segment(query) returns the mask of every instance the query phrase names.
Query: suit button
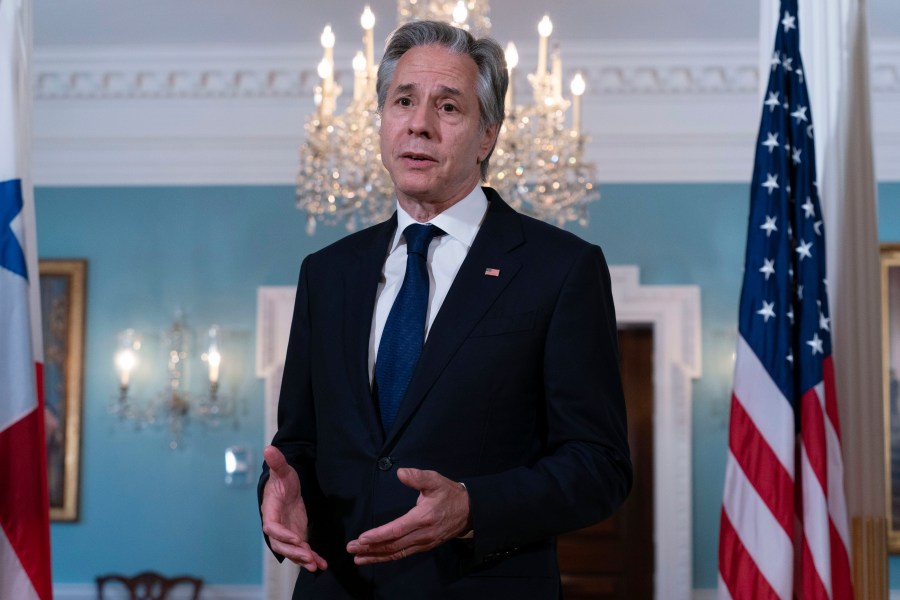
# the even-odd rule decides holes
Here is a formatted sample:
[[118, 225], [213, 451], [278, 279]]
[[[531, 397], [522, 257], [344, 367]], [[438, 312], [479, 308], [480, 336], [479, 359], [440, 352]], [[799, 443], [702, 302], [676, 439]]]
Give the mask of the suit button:
[[377, 462], [377, 468], [383, 471], [387, 471], [391, 469], [393, 465], [393, 460], [389, 457], [381, 457]]

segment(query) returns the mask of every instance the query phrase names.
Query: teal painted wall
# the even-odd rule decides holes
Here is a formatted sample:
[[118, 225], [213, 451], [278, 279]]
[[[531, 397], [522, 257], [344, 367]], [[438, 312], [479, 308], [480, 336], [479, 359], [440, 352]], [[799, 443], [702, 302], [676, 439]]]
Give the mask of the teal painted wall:
[[[39, 188], [36, 192], [39, 251], [42, 258], [85, 258], [89, 261], [82, 448], [81, 517], [77, 523], [52, 525], [54, 581], [61, 583], [84, 583], [104, 571], [134, 571], [146, 568], [197, 573], [213, 584], [260, 584], [262, 575], [260, 540], [253, 487], [229, 488], [223, 484], [223, 451], [234, 443], [252, 446], [258, 463], [262, 443], [262, 386], [254, 372], [256, 289], [262, 285], [294, 285], [301, 257], [345, 234], [341, 227], [321, 227], [313, 238], [304, 234], [305, 218], [294, 206], [291, 187], [233, 187]], [[700, 285], [702, 308], [703, 375], [693, 387], [693, 484], [694, 588], [715, 587], [718, 521], [723, 481], [731, 373], [749, 193], [745, 184], [686, 184], [602, 185], [603, 198], [591, 207], [589, 227], [569, 229], [602, 246], [611, 264], [638, 264], [643, 284]], [[225, 328], [232, 345], [222, 353], [238, 357], [238, 365], [223, 375], [223, 390], [241, 399], [244, 409], [238, 426], [209, 431], [193, 426], [182, 450], [168, 451], [164, 432], [135, 433], [117, 428], [105, 410], [117, 387], [111, 363], [116, 331], [127, 326], [149, 331], [166, 329], [179, 309], [197, 332], [215, 322]], [[900, 242], [900, 183], [880, 185], [880, 239]], [[900, 559], [890, 559], [892, 587], [900, 587]]]

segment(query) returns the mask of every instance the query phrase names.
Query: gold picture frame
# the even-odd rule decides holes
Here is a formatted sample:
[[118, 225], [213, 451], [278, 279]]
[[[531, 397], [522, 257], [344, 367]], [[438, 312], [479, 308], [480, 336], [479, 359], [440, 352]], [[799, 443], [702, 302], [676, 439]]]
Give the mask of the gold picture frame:
[[41, 298], [41, 312], [43, 333], [45, 421], [48, 465], [48, 486], [50, 501], [50, 517], [52, 521], [72, 522], [78, 520], [84, 351], [85, 299], [87, 261], [77, 259], [73, 260], [39, 260]]

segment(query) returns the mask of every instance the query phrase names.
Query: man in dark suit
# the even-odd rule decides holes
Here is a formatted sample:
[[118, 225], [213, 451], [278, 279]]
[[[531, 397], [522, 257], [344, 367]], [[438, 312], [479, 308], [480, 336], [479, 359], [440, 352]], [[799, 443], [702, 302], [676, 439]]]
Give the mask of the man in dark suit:
[[352, 235], [305, 258], [301, 270], [278, 410], [278, 433], [267, 449], [259, 493], [263, 530], [273, 552], [302, 566], [294, 598], [467, 598], [556, 598], [560, 595], [555, 535], [606, 519], [626, 498], [632, 479], [608, 269], [600, 249], [564, 231], [514, 212], [491, 188], [480, 188], [503, 118], [507, 73], [500, 46], [445, 24], [417, 20], [398, 29], [389, 40], [377, 77], [382, 157], [396, 187], [397, 211], [390, 220]]

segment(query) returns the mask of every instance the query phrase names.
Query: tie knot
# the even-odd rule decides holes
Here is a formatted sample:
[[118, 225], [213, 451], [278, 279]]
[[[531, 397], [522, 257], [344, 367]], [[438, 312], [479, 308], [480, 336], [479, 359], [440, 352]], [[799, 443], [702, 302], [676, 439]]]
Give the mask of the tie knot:
[[445, 234], [444, 231], [432, 224], [420, 224], [414, 223], [405, 228], [403, 234], [407, 244], [407, 253], [411, 254], [415, 253], [423, 256], [427, 256], [427, 249], [432, 239]]

